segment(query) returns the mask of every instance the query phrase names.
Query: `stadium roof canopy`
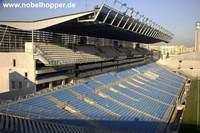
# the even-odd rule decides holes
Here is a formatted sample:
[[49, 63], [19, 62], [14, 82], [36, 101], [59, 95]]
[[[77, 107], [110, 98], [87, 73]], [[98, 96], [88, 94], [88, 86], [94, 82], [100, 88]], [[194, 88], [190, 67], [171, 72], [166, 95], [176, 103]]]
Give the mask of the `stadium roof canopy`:
[[95, 8], [94, 10], [73, 14], [45, 19], [34, 21], [0, 21], [0, 25], [4, 25], [15, 28], [23, 30], [39, 30], [58, 33], [74, 34], [78, 35], [89, 36], [100, 38], [107, 38], [111, 39], [129, 41], [143, 43], [147, 43], [152, 44], [150, 43], [165, 42], [169, 42], [172, 38], [173, 34], [172, 34], [163, 28], [158, 25], [154, 23], [149, 23], [147, 18], [140, 19], [136, 17], [137, 13], [134, 17], [133, 12], [129, 15], [125, 12], [121, 12], [115, 9], [104, 4], [100, 7]]

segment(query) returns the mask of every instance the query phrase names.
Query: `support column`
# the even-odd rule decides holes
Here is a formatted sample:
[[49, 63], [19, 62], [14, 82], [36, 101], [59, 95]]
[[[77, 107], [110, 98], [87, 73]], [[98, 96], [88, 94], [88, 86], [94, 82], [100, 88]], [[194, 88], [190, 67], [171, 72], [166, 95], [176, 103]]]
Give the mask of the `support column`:
[[65, 79], [63, 80], [62, 81], [62, 85], [65, 85], [66, 83]]
[[72, 78], [69, 83], [72, 84], [74, 84], [74, 80]]
[[49, 82], [49, 89], [52, 89], [53, 87], [53, 82]]

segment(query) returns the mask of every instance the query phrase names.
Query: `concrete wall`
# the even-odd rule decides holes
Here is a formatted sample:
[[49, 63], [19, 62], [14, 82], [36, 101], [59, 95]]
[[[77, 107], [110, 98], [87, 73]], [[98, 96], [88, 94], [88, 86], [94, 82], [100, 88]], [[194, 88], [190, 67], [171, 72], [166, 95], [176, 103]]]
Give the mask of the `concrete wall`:
[[[4, 92], [13, 91], [12, 86], [12, 81], [14, 81], [16, 90], [19, 90], [20, 84], [19, 82], [22, 82], [22, 86], [21, 90], [28, 88], [35, 88], [34, 81], [35, 83], [35, 62], [33, 58], [33, 54], [32, 52], [22, 53], [10, 53], [6, 52], [4, 53], [0, 53], [0, 79], [1, 77], [0, 84], [0, 93]], [[13, 64], [13, 60], [15, 59], [16, 61], [16, 65], [14, 68]], [[29, 74], [28, 75], [27, 80], [25, 77], [25, 73]]]
[[[159, 63], [166, 66], [170, 68], [171, 70], [176, 71], [190, 78], [191, 79], [198, 79], [199, 81], [200, 77], [200, 60], [199, 60], [195, 58], [194, 59], [194, 60], [187, 58], [189, 59], [183, 57], [179, 58], [180, 57], [172, 57], [172, 58], [160, 60], [157, 62]], [[182, 62], [181, 63], [178, 61], [182, 60]], [[198, 56], [197, 54], [196, 56]]]

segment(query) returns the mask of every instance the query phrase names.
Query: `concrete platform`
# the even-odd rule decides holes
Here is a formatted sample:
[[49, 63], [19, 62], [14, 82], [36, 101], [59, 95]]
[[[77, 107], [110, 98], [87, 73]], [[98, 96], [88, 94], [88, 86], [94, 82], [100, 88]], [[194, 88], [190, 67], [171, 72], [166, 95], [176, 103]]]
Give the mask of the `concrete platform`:
[[200, 52], [192, 52], [194, 53], [190, 53], [174, 56], [172, 56], [166, 59], [167, 58], [161, 59], [159, 60], [158, 63], [164, 65], [168, 67], [174, 71], [176, 71], [192, 79], [200, 79]]

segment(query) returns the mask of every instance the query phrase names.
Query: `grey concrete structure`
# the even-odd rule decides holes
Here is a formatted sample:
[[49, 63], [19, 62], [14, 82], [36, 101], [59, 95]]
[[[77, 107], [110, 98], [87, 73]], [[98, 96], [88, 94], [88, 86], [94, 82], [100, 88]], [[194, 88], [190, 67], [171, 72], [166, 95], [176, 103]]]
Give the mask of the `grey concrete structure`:
[[190, 78], [190, 79], [194, 79], [199, 80], [200, 78], [200, 52], [194, 52], [190, 53], [174, 56], [167, 59], [161, 59], [160, 58], [159, 63], [168, 67], [172, 70], [180, 73]]
[[[2, 80], [0, 80], [0, 93], [3, 93], [11, 91], [21, 91], [27, 89], [35, 91], [39, 91], [45, 88], [52, 88], [58, 85], [63, 85], [79, 78], [81, 78], [111, 71], [124, 69], [146, 63], [150, 57], [149, 52], [139, 48], [135, 48], [139, 50], [124, 48], [128, 46], [133, 46], [133, 43], [146, 43], [151, 44], [159, 42], [163, 42], [168, 43], [173, 38], [173, 34], [154, 22], [136, 12], [133, 8], [127, 7], [127, 4], [113, 2], [116, 4], [121, 4], [121, 7], [125, 8], [125, 12], [120, 9], [118, 10], [110, 6], [105, 3], [97, 7], [93, 10], [45, 19], [33, 21], [0, 21], [0, 62], [0, 71]], [[101, 45], [104, 47], [100, 47], [97, 44], [98, 40], [94, 40], [96, 47], [74, 47], [77, 45], [84, 45], [89, 41], [88, 37], [93, 37], [96, 39], [104, 39]]]

